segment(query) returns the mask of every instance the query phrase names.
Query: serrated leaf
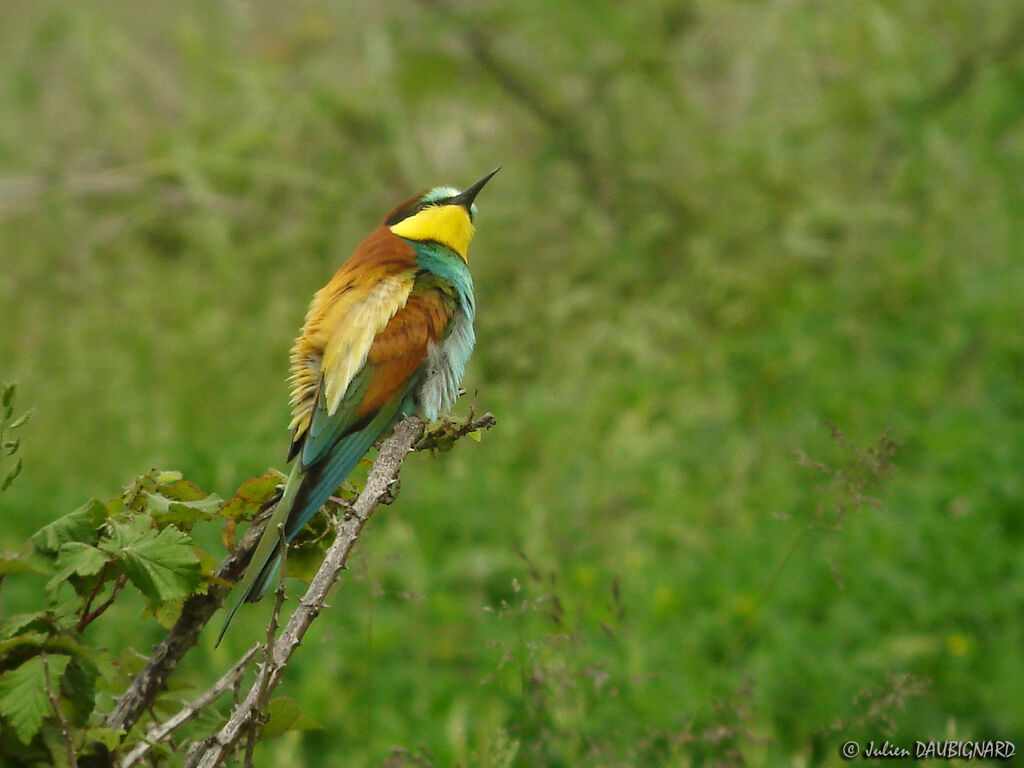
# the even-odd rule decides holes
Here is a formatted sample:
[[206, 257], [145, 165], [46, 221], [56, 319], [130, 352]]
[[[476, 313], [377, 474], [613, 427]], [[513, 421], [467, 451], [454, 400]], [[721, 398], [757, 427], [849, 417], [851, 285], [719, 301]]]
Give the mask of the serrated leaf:
[[[38, 732], [46, 716], [52, 712], [52, 706], [47, 693], [47, 681], [42, 656], [35, 656], [16, 668], [0, 675], [0, 711], [8, 720], [22, 743], [28, 744]], [[57, 681], [67, 666], [71, 658], [61, 655], [47, 656], [46, 663], [49, 669], [51, 691], [57, 689]]]
[[159, 531], [154, 529], [148, 516], [140, 515], [125, 523], [115, 522], [111, 527], [110, 537], [100, 542], [100, 548], [114, 555], [127, 574], [129, 579], [151, 602], [156, 603], [187, 597], [198, 584], [200, 576], [200, 565], [193, 549], [191, 538], [170, 524]]
[[17, 614], [3, 619], [3, 623], [0, 629], [0, 639], [12, 638], [31, 627], [40, 632], [48, 631], [50, 624], [50, 614], [46, 611], [36, 611], [36, 612]]
[[98, 526], [107, 518], [107, 506], [100, 501], [93, 499], [74, 511], [45, 526], [32, 536], [31, 540], [40, 551], [51, 553], [56, 553], [63, 544], [73, 541], [95, 544], [99, 538]]
[[98, 574], [110, 557], [107, 553], [87, 544], [73, 541], [62, 545], [58, 552], [55, 565], [57, 570], [47, 584], [47, 589], [53, 591], [59, 588], [60, 584], [73, 575], [84, 576], [89, 576]]
[[271, 739], [289, 731], [320, 729], [322, 725], [304, 713], [296, 702], [291, 697], [279, 697], [270, 701], [267, 707], [268, 720], [261, 733], [261, 739]]

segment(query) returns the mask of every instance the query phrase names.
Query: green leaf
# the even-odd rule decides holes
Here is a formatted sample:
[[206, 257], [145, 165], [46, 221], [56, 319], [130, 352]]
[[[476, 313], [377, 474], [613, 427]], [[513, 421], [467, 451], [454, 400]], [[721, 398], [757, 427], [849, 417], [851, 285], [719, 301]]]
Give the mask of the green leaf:
[[[7, 672], [0, 676], [0, 711], [8, 720], [22, 743], [28, 744], [38, 732], [46, 716], [52, 712], [52, 705], [47, 693], [47, 683], [42, 656], [35, 656], [14, 669]], [[47, 657], [46, 662], [49, 669], [51, 690], [57, 691], [57, 681], [67, 667], [70, 657], [57, 655]]]
[[279, 697], [270, 701], [267, 708], [268, 720], [261, 734], [261, 739], [271, 739], [289, 731], [320, 729], [322, 725], [304, 713], [296, 702], [291, 697]]
[[190, 525], [198, 521], [204, 521], [214, 519], [222, 501], [215, 496], [208, 497], [208, 500], [200, 502], [182, 502], [172, 501], [154, 494], [148, 494], [150, 498], [148, 509], [154, 522], [161, 526], [168, 523]]
[[160, 625], [160, 626], [169, 631], [172, 628], [180, 615], [184, 602], [183, 600], [171, 600], [155, 606], [148, 606], [142, 613], [143, 617], [153, 616]]
[[9, 424], [10, 429], [15, 429], [19, 428], [26, 423], [29, 419], [31, 414], [31, 410], [27, 411], [21, 416]]
[[96, 666], [80, 658], [73, 658], [67, 667], [61, 682], [61, 692], [63, 696], [71, 705], [71, 722], [78, 726], [85, 725], [95, 706], [95, 695], [96, 683], [99, 673]]
[[16, 553], [0, 553], [0, 577], [16, 573], [35, 570], [32, 564], [28, 562]]
[[158, 532], [153, 528], [151, 519], [144, 515], [140, 515], [125, 523], [116, 522], [112, 524], [110, 537], [100, 542], [100, 548], [114, 555], [127, 574], [129, 579], [151, 602], [156, 603], [188, 597], [199, 583], [200, 573], [200, 563], [193, 549], [191, 538], [170, 524]]
[[50, 639], [50, 635], [40, 631], [25, 631], [15, 635], [10, 638], [0, 641], [0, 655], [6, 654], [11, 650], [20, 646], [27, 646], [40, 647]]
[[12, 483], [21, 471], [22, 467], [22, 459], [19, 457], [14, 467], [13, 468], [0, 483], [0, 492], [5, 491]]
[[63, 544], [73, 541], [79, 541], [94, 545], [99, 539], [98, 527], [107, 517], [107, 507], [103, 502], [93, 499], [74, 511], [54, 521], [38, 531], [31, 539], [37, 548], [43, 552], [56, 553]]
[[2, 405], [5, 409], [11, 406], [16, 392], [16, 383], [4, 384], [4, 389], [2, 397]]
[[51, 614], [46, 611], [36, 611], [36, 612], [17, 614], [4, 618], [0, 634], [0, 639], [11, 638], [30, 628], [40, 632], [49, 631], [51, 624]]
[[96, 663], [101, 676], [97, 684], [102, 690], [115, 695], [123, 693], [133, 678], [145, 665], [148, 659], [137, 651], [127, 646], [115, 658], [108, 655], [97, 658]]
[[120, 671], [129, 676], [134, 676], [144, 668], [149, 658], [132, 648], [126, 646], [116, 658], [115, 663]]
[[57, 569], [47, 585], [48, 590], [54, 591], [72, 575], [87, 576], [98, 574], [110, 557], [107, 553], [82, 542], [72, 541], [60, 546], [55, 564]]
[[166, 513], [174, 506], [200, 511], [209, 515], [204, 519], [208, 519], [222, 506], [222, 500], [215, 493], [197, 500], [180, 500], [172, 497], [168, 497], [158, 493], [145, 492], [148, 499], [147, 506], [151, 512]]
[[118, 747], [125, 732], [124, 730], [116, 730], [104, 727], [89, 728], [86, 734], [86, 742], [97, 742], [103, 745], [109, 750], [113, 750]]
[[170, 499], [180, 501], [198, 501], [212, 497], [218, 499], [215, 495], [207, 494], [195, 484], [183, 479], [180, 472], [162, 472], [157, 475], [156, 479], [159, 493]]
[[41, 742], [42, 748], [46, 753], [46, 768], [71, 768], [67, 756], [67, 749], [58, 725], [52, 720], [45, 720], [37, 737], [36, 744]]
[[230, 518], [236, 518], [256, 512], [272, 497], [279, 483], [283, 482], [283, 476], [276, 471], [271, 470], [258, 478], [252, 478], [241, 485], [235, 495], [220, 511], [221, 515]]
[[180, 472], [168, 471], [154, 471], [151, 475], [156, 488], [143, 490], [143, 495], [146, 501], [146, 510], [159, 527], [173, 522], [188, 531], [193, 523], [212, 519], [223, 504], [222, 500], [214, 494], [207, 495], [195, 484], [183, 479]]

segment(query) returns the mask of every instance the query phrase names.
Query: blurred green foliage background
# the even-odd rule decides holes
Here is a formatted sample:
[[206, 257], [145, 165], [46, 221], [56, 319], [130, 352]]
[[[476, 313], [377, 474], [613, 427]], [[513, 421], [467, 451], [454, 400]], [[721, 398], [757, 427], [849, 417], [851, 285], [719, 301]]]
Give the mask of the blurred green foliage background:
[[[446, 455], [411, 459], [398, 504], [379, 513], [282, 689], [326, 727], [265, 743], [261, 758], [297, 765], [578, 766], [835, 763], [843, 740], [1024, 737], [1024, 185], [1024, 7], [1020, 3], [936, 2], [441, 2], [44, 2], [0, 4], [0, 377], [20, 382], [19, 404], [34, 411], [23, 432], [25, 471], [0, 499], [0, 549], [15, 549], [38, 526], [95, 495], [105, 498], [150, 466], [173, 468], [220, 496], [284, 458], [287, 436], [286, 354], [312, 294], [392, 205], [425, 186], [467, 184], [498, 163], [505, 168], [483, 193], [471, 261], [477, 282], [479, 347], [464, 384], [500, 426]], [[219, 650], [207, 641], [191, 655], [181, 685], [203, 686], [257, 637], [270, 606], [249, 607]], [[898, 445], [893, 473], [868, 448], [886, 431]], [[5, 585], [5, 609], [37, 599], [29, 586]], [[160, 635], [108, 638], [146, 650]]]

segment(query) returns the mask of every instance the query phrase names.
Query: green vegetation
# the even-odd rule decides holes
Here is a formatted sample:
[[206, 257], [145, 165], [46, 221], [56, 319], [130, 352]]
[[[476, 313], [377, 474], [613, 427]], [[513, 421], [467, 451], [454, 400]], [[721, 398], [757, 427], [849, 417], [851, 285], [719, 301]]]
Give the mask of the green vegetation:
[[[15, 550], [42, 525], [156, 467], [178, 470], [204, 490], [228, 498], [243, 481], [282, 463], [287, 439], [286, 355], [311, 295], [391, 206], [423, 186], [468, 183], [498, 163], [505, 167], [483, 194], [471, 258], [479, 304], [478, 344], [465, 384], [500, 423], [481, 440], [440, 456], [411, 456], [399, 500], [370, 523], [351, 567], [280, 688], [325, 728], [285, 734], [260, 746], [259, 759], [311, 766], [639, 766], [836, 764], [845, 739], [1012, 739], [1024, 733], [1024, 322], [1024, 127], [1024, 18], [1019, 4], [943, 0], [927, 3], [479, 3], [113, 3], [44, 2], [0, 5], [0, 379], [19, 382], [18, 406], [33, 413], [16, 435], [21, 473], [0, 498], [0, 550]], [[261, 634], [270, 606], [245, 608], [218, 650], [211, 636], [185, 660], [175, 684], [184, 699], [207, 686]], [[46, 581], [15, 573], [3, 583], [3, 615], [32, 610]], [[129, 637], [96, 623], [92, 642], [147, 650], [162, 634], [153, 619]], [[142, 601], [119, 609], [123, 625], [141, 626]]]

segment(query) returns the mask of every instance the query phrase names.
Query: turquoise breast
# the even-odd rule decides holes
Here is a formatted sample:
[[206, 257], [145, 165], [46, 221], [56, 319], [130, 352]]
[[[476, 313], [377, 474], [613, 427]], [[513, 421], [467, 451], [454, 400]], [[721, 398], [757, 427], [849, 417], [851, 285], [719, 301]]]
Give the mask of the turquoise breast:
[[473, 325], [475, 314], [475, 300], [472, 277], [466, 263], [450, 249], [435, 243], [413, 243], [417, 253], [417, 266], [443, 280], [451, 286], [456, 302], [456, 308], [441, 343], [431, 345], [422, 370], [422, 378], [416, 390], [415, 404], [419, 415], [429, 422], [449, 412], [458, 395], [465, 369], [475, 344], [475, 333]]

